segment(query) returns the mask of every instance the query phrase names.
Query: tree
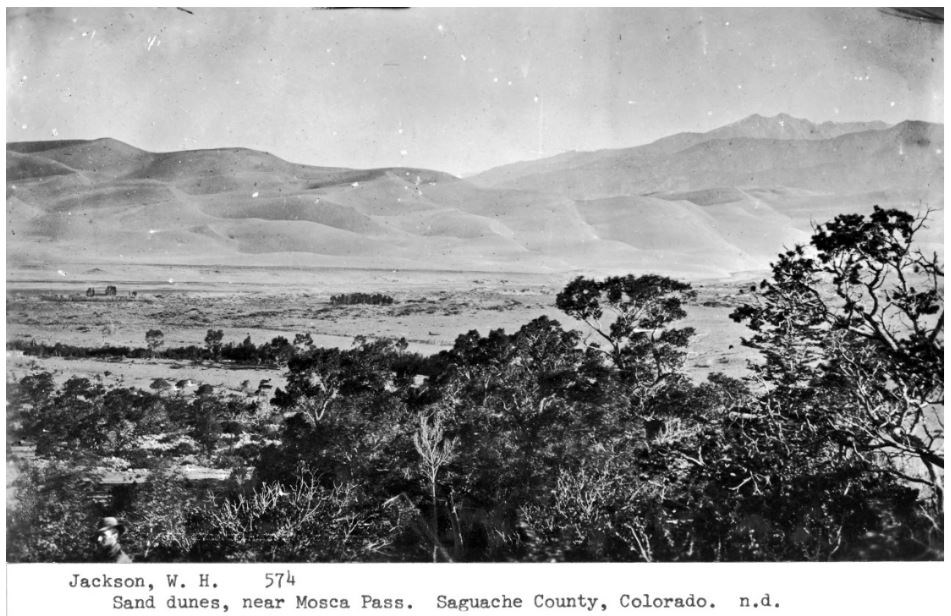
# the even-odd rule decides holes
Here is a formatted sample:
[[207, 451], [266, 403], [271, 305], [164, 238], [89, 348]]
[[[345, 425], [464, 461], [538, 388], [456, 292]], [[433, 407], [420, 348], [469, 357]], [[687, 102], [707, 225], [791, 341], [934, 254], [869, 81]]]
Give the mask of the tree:
[[[38, 454], [57, 456], [62, 459], [83, 458], [92, 455], [123, 455], [132, 451], [139, 436], [160, 431], [164, 426], [164, 412], [157, 396], [135, 389], [119, 388], [107, 390], [100, 383], [79, 377], [72, 377], [57, 391], [49, 389], [54, 385], [44, 374], [21, 380], [17, 394], [11, 401], [11, 410], [19, 406], [22, 423], [18, 433], [35, 441]], [[31, 408], [23, 409], [28, 403]]]
[[235, 347], [230, 346], [226, 350], [226, 357], [238, 362], [245, 363], [260, 362], [259, 354], [256, 346], [252, 341], [249, 333], [241, 344]]
[[209, 329], [204, 340], [207, 349], [213, 359], [218, 359], [221, 353], [223, 335], [223, 330], [215, 330]]
[[24, 435], [35, 440], [37, 454], [44, 455], [57, 453], [81, 455], [100, 450], [108, 438], [102, 406], [102, 398], [105, 393], [104, 386], [82, 377], [70, 377], [56, 394], [35, 407], [24, 417], [23, 428]]
[[682, 306], [684, 301], [693, 296], [690, 285], [662, 276], [652, 274], [640, 276], [609, 277], [601, 282], [580, 277], [569, 283], [556, 297], [556, 306], [570, 316], [584, 322], [601, 341], [590, 341], [590, 336], [585, 339], [586, 345], [604, 354], [619, 372], [621, 377], [632, 389], [633, 396], [632, 403], [642, 408], [651, 395], [677, 375], [685, 357], [687, 344], [695, 331], [691, 328], [672, 328], [671, 323], [687, 316]]
[[211, 493], [196, 490], [190, 487], [187, 479], [182, 477], [170, 466], [162, 465], [152, 469], [146, 481], [133, 487], [129, 507], [122, 517], [127, 520], [135, 531], [124, 544], [126, 549], [135, 555], [136, 562], [160, 562], [181, 561], [191, 556], [189, 552], [207, 528], [207, 520], [215, 507]]
[[62, 461], [54, 459], [44, 466], [23, 465], [10, 481], [14, 497], [8, 501], [7, 518], [7, 562], [89, 562], [95, 557], [94, 547], [84, 529], [94, 529], [97, 516], [104, 514], [96, 504], [95, 484], [89, 480], [95, 471], [85, 466], [79, 466], [73, 461]]
[[117, 388], [106, 391], [101, 401], [100, 418], [96, 427], [107, 436], [102, 446], [104, 451], [119, 456], [135, 451], [138, 439], [144, 435], [160, 433], [167, 426], [165, 410], [158, 397], [138, 389]]
[[541, 316], [509, 335], [499, 328], [482, 337], [475, 331], [459, 336], [448, 355], [448, 365], [431, 379], [431, 387], [440, 393], [431, 410], [439, 414], [445, 437], [456, 442], [442, 472], [442, 482], [448, 495], [445, 511], [453, 536], [452, 557], [459, 561], [515, 558], [523, 548], [518, 529], [521, 507], [547, 498], [561, 468], [574, 465], [603, 446], [610, 446], [613, 435], [622, 429], [612, 413], [615, 405], [603, 395], [602, 377], [613, 378], [603, 370], [599, 355], [579, 347], [580, 334], [562, 329], [558, 322]]
[[286, 390], [278, 388], [271, 403], [286, 414], [280, 445], [266, 447], [258, 464], [258, 473], [262, 478], [279, 480], [303, 465], [326, 483], [334, 479], [361, 477], [365, 488], [382, 497], [388, 497], [414, 484], [405, 470], [416, 456], [411, 439], [415, 415], [408, 414], [404, 399], [411, 380], [399, 372], [395, 363], [399, 356], [392, 341], [359, 339], [353, 348], [347, 350], [318, 348], [293, 357], [288, 365]]
[[22, 378], [16, 386], [8, 389], [8, 402], [12, 407], [29, 405], [34, 409], [47, 403], [56, 390], [56, 385], [52, 374], [48, 372], [42, 372], [29, 375]]
[[145, 335], [146, 342], [149, 349], [150, 357], [154, 357], [155, 351], [164, 344], [164, 335], [159, 329], [149, 329]]
[[296, 351], [295, 347], [283, 336], [274, 337], [267, 345], [262, 346], [261, 351], [267, 362], [273, 362], [281, 366], [286, 366], [288, 361], [293, 357]]
[[191, 405], [191, 415], [188, 420], [191, 436], [200, 444], [207, 455], [212, 453], [217, 445], [222, 432], [221, 411], [223, 406], [218, 400], [210, 399], [198, 396]]
[[314, 342], [310, 333], [299, 333], [295, 335], [293, 344], [296, 350], [301, 353], [311, 351], [314, 347]]
[[166, 379], [158, 377], [153, 379], [149, 386], [149, 387], [157, 392], [161, 392], [169, 390], [172, 388], [172, 384]]
[[311, 423], [316, 424], [320, 422], [335, 403], [345, 396], [353, 397], [368, 393], [385, 391], [395, 378], [391, 364], [397, 343], [389, 340], [371, 340], [358, 336], [350, 350], [312, 347], [295, 355], [293, 347], [285, 347], [283, 338], [279, 348], [289, 349], [287, 384], [287, 391], [277, 390], [273, 403], [284, 410], [302, 412], [308, 416]]
[[420, 425], [418, 430], [413, 436], [413, 443], [421, 458], [422, 470], [429, 482], [432, 503], [431, 524], [432, 540], [433, 544], [432, 553], [433, 562], [437, 562], [439, 550], [438, 534], [438, 505], [437, 496], [438, 476], [441, 468], [452, 459], [455, 441], [445, 439], [440, 415], [436, 412], [430, 420], [420, 414]]
[[281, 482], [264, 482], [248, 493], [224, 499], [208, 513], [208, 529], [193, 548], [216, 561], [226, 560], [248, 562], [304, 562], [369, 560], [380, 559], [394, 532], [394, 526], [378, 515], [379, 505], [365, 506], [360, 489], [346, 482], [324, 487], [311, 476], [299, 473], [294, 477]]
[[[943, 267], [936, 254], [927, 255], [915, 246], [915, 236], [926, 220], [898, 210], [875, 207], [871, 216], [842, 215], [816, 229], [809, 249], [799, 246], [782, 254], [772, 269], [772, 279], [761, 283], [757, 304], [743, 306], [732, 315], [735, 320], [746, 322], [755, 334], [746, 342], [763, 353], [766, 362], [756, 369], [761, 379], [772, 388], [774, 398], [812, 410], [811, 417], [844, 451], [868, 462], [876, 471], [890, 473], [905, 480], [928, 485], [939, 497], [942, 491], [943, 460]], [[916, 460], [923, 473], [913, 469]]]

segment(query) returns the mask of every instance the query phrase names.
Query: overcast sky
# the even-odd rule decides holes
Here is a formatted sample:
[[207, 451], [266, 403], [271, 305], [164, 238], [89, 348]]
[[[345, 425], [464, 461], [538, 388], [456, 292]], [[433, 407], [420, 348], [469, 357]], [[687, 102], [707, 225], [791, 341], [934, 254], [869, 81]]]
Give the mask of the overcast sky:
[[782, 112], [816, 121], [905, 120], [943, 121], [943, 28], [886, 15], [874, 9], [420, 9], [402, 10], [218, 9], [63, 9], [7, 9], [7, 141], [112, 137], [151, 151], [241, 146], [264, 150], [298, 163], [347, 167], [420, 166], [461, 174], [566, 151], [635, 146], [676, 132], [708, 130], [754, 113], [772, 115]]

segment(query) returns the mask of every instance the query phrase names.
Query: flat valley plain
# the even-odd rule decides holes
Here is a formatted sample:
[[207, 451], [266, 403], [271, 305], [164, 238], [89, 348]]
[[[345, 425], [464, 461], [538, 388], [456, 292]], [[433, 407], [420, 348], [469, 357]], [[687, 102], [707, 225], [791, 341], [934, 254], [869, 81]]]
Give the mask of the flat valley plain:
[[[317, 346], [349, 348], [356, 337], [406, 339], [409, 351], [429, 355], [451, 347], [458, 336], [474, 329], [484, 336], [498, 327], [510, 333], [543, 314], [588, 336], [588, 327], [556, 309], [556, 295], [577, 273], [546, 274], [320, 268], [296, 269], [269, 267], [102, 265], [78, 265], [76, 273], [42, 268], [8, 271], [6, 312], [7, 340], [92, 347], [113, 346], [146, 347], [145, 332], [156, 328], [164, 333], [164, 348], [203, 344], [208, 329], [223, 330], [225, 343], [239, 344], [248, 336], [257, 346], [281, 335], [292, 341], [297, 334], [309, 333]], [[244, 382], [270, 378], [275, 388], [284, 385], [280, 368], [157, 359], [73, 359], [6, 353], [8, 383], [35, 372], [50, 371], [60, 383], [73, 376], [101, 379], [104, 383], [146, 389], [154, 378], [191, 379], [237, 393], [248, 389]], [[764, 272], [742, 274], [730, 279], [690, 281], [698, 295], [685, 307], [689, 316], [676, 324], [696, 329], [684, 367], [694, 380], [701, 380], [714, 371], [741, 377], [756, 354], [740, 342], [749, 331], [728, 317], [738, 304], [750, 300], [749, 288], [766, 276]], [[387, 294], [395, 300], [391, 305], [332, 305], [331, 295], [356, 292]], [[116, 286], [116, 296], [104, 295], [107, 285]], [[88, 288], [94, 289], [95, 295], [87, 298]]]

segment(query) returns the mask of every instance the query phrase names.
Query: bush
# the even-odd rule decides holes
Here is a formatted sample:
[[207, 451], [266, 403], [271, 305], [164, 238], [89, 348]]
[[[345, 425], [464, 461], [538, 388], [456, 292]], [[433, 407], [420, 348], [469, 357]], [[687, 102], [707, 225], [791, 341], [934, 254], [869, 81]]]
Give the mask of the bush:
[[242, 494], [224, 500], [210, 512], [209, 528], [196, 548], [214, 559], [245, 562], [326, 562], [381, 559], [394, 528], [388, 520], [363, 503], [357, 488], [352, 485], [340, 485], [324, 488], [311, 478], [300, 475], [294, 483], [264, 483], [246, 495]]
[[17, 477], [11, 482], [15, 497], [11, 499], [8, 494], [7, 517], [7, 561], [12, 562], [87, 562], [95, 559], [95, 546], [92, 535], [99, 517], [107, 514], [97, 503], [92, 474], [90, 470], [67, 463], [54, 462], [42, 468], [22, 466], [17, 469]]

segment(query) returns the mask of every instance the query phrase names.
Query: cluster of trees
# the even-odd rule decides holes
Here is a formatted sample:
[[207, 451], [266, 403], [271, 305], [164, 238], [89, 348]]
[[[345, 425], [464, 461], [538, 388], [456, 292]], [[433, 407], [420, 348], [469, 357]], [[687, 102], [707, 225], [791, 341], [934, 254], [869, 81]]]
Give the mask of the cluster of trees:
[[51, 345], [34, 341], [16, 340], [8, 342], [7, 349], [21, 351], [27, 355], [43, 357], [49, 356], [73, 358], [118, 358], [135, 359], [158, 358], [182, 361], [227, 361], [244, 364], [255, 364], [272, 366], [285, 364], [301, 345], [313, 344], [309, 334], [298, 335], [293, 342], [282, 336], [277, 336], [270, 341], [259, 345], [254, 344], [249, 334], [241, 343], [223, 343], [224, 334], [222, 330], [208, 329], [203, 346], [192, 345], [164, 348], [165, 342], [164, 333], [157, 329], [150, 329], [145, 334], [146, 347], [111, 346], [93, 347], [56, 343]]
[[[105, 287], [104, 295], [109, 296], [117, 296], [117, 287], [113, 285], [109, 285]], [[96, 293], [94, 287], [89, 287], [86, 291], [86, 297], [94, 297]]]
[[[263, 438], [266, 433], [266, 410], [254, 400], [236, 396], [224, 397], [202, 396], [164, 396], [136, 388], [117, 387], [109, 389], [100, 382], [83, 377], [72, 377], [57, 387], [50, 372], [28, 375], [16, 383], [8, 383], [8, 426], [10, 435], [34, 445], [37, 456], [91, 464], [104, 457], [122, 457], [147, 467], [165, 457], [214, 452], [222, 434], [254, 433]], [[142, 447], [142, 438], [152, 437], [160, 442], [182, 444], [174, 449], [162, 447], [147, 449]], [[252, 453], [231, 451], [232, 456], [254, 457], [257, 449], [250, 449]], [[235, 461], [231, 456], [225, 462]]]
[[60, 343], [48, 344], [31, 340], [16, 339], [7, 342], [7, 350], [20, 351], [26, 355], [40, 357], [91, 358], [100, 358], [104, 359], [119, 358], [136, 359], [151, 357], [150, 349], [124, 346], [117, 346], [107, 345], [99, 347], [89, 347]]
[[390, 305], [394, 303], [394, 299], [390, 296], [378, 293], [363, 293], [358, 292], [354, 293], [340, 294], [331, 296], [330, 301], [331, 305], [350, 305], [359, 304], [382, 305]]
[[[165, 517], [132, 500], [124, 514], [150, 530], [138, 552], [169, 560], [710, 561], [941, 559], [943, 555], [943, 270], [939, 261], [914, 249], [914, 235], [923, 222], [902, 212], [876, 209], [870, 217], [842, 216], [816, 230], [810, 245], [783, 253], [751, 302], [732, 315], [752, 329], [748, 343], [763, 354], [748, 380], [715, 374], [698, 384], [685, 377], [681, 368], [694, 331], [677, 325], [693, 292], [688, 284], [657, 275], [575, 279], [557, 296], [557, 308], [586, 325], [585, 331], [566, 330], [555, 320], [542, 316], [511, 333], [499, 330], [461, 335], [451, 349], [427, 361], [407, 353], [404, 342], [359, 339], [351, 349], [323, 349], [299, 340], [287, 362], [287, 386], [272, 401], [283, 418], [280, 435], [257, 452], [253, 481], [214, 495], [193, 496]], [[142, 486], [143, 503], [176, 483], [160, 477], [159, 486]], [[39, 478], [23, 489], [39, 490]], [[30, 511], [36, 520], [48, 512]]]

